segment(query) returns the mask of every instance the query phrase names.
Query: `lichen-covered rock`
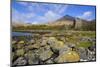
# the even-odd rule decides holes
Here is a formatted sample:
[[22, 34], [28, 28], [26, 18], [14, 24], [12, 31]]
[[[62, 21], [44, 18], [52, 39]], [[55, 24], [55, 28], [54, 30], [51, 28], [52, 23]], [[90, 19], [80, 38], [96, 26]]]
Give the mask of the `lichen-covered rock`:
[[73, 43], [66, 43], [67, 46], [71, 48], [74, 47], [75, 47], [77, 46]]
[[12, 45], [13, 44], [17, 43], [17, 41], [12, 41]]
[[54, 51], [57, 50], [62, 50], [60, 49], [64, 48], [64, 43], [61, 41], [57, 41], [55, 42], [57, 43], [53, 44], [50, 45]]
[[53, 52], [50, 50], [46, 50], [40, 53], [40, 57], [39, 58], [43, 61], [47, 60], [48, 59], [52, 56]]
[[24, 44], [26, 42], [22, 41], [19, 41], [18, 44]]
[[26, 47], [24, 47], [28, 49], [27, 50], [33, 49], [35, 47], [33, 45], [29, 45]]
[[90, 61], [96, 60], [96, 55], [95, 51], [91, 51], [87, 49], [88, 52], [87, 57], [88, 57], [87, 60]]
[[71, 50], [71, 48], [66, 45], [59, 51], [59, 54], [63, 53], [63, 52]]
[[30, 51], [28, 52], [24, 55], [27, 60], [28, 60], [28, 64], [38, 64], [39, 62], [37, 54], [36, 56], [34, 52]]
[[35, 40], [33, 39], [29, 41], [31, 42], [29, 43], [34, 44], [35, 42]]
[[47, 45], [48, 38], [47, 37], [43, 37], [41, 41], [42, 41], [40, 45], [40, 46], [44, 46]]
[[54, 59], [50, 59], [45, 62], [46, 64], [50, 64], [54, 63], [53, 60]]
[[40, 48], [40, 44], [35, 44], [34, 43], [33, 48], [38, 48], [36, 49]]
[[53, 51], [57, 51], [58, 49], [58, 51], [62, 49], [62, 47], [63, 49], [65, 45], [63, 41], [58, 41], [55, 37], [51, 37], [48, 39], [48, 43], [53, 50]]
[[17, 45], [17, 49], [19, 49], [24, 48], [24, 44], [17, 44], [16, 47]]
[[67, 51], [65, 52], [64, 52], [58, 56], [55, 60], [56, 64], [57, 63], [70, 62], [76, 62], [80, 60], [80, 57], [78, 53], [74, 51]]
[[87, 60], [88, 56], [87, 58], [87, 49], [82, 47], [79, 47], [78, 50], [80, 57], [80, 59], [85, 60]]
[[37, 49], [41, 46], [38, 44], [34, 44], [32, 45], [28, 45], [27, 48], [29, 49], [33, 49], [36, 48]]
[[96, 51], [96, 45], [94, 44], [91, 46], [87, 48], [91, 51]]
[[20, 49], [24, 47], [25, 43], [23, 40], [21, 42], [20, 40], [16, 46], [17, 46], [17, 49]]
[[12, 51], [11, 59], [12, 61], [16, 59], [15, 53], [13, 52]]
[[20, 49], [16, 50], [16, 55], [19, 56], [23, 56], [25, 52], [25, 50], [23, 49]]
[[13, 66], [18, 65], [26, 65], [27, 63], [27, 62], [23, 57], [19, 57], [13, 64]]

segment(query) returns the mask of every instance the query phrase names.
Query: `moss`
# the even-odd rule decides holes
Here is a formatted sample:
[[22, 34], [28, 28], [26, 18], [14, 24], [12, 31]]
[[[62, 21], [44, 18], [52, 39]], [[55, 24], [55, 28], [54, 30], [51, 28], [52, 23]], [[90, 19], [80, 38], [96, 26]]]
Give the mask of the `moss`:
[[72, 43], [76, 43], [75, 44], [79, 41], [79, 38], [78, 37], [74, 35], [74, 36], [67, 38], [67, 41]]
[[92, 46], [92, 42], [86, 41], [88, 42], [79, 42], [79, 46], [78, 44], [77, 47], [82, 47], [87, 48], [91, 46]]
[[82, 34], [82, 36], [92, 37], [96, 37], [96, 32], [92, 31], [93, 32], [89, 31], [91, 32], [84, 32], [80, 33]]

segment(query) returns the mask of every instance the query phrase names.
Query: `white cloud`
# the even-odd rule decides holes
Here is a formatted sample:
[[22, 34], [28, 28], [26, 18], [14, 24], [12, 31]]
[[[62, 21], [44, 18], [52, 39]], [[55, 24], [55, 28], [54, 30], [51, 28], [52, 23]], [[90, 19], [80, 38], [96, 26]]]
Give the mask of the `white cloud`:
[[[18, 11], [15, 9], [13, 9], [13, 20], [16, 21], [21, 22], [19, 21], [26, 22], [32, 22], [36, 24], [42, 22], [40, 23], [45, 23], [51, 21], [53, 21], [61, 17], [64, 12], [67, 7], [68, 9], [68, 5], [62, 5], [54, 4], [56, 5], [53, 4], [48, 6], [51, 6], [51, 7], [47, 9], [43, 6], [47, 6], [49, 5], [47, 4], [42, 4], [42, 5], [35, 3], [31, 3], [29, 4], [25, 2], [20, 2], [18, 3], [26, 6], [27, 4], [27, 8], [25, 8], [29, 11], [27, 13], [23, 12], [23, 13]], [[40, 13], [39, 12], [44, 14], [42, 15], [40, 15], [36, 13]]]
[[88, 17], [92, 15], [92, 12], [90, 11], [86, 11], [88, 12], [84, 12], [83, 17]]
[[52, 11], [48, 11], [43, 15], [45, 16], [37, 16], [37, 18], [40, 18], [36, 21], [43, 23], [55, 21], [56, 19], [60, 18], [60, 15], [55, 13]]
[[83, 13], [83, 14], [77, 17], [88, 20], [91, 20], [92, 12], [91, 11], [87, 11]]
[[28, 13], [24, 13], [20, 12], [15, 9], [12, 9], [12, 21], [15, 22], [27, 22], [28, 19], [35, 17], [35, 16], [34, 12]]
[[52, 11], [47, 11], [49, 12], [45, 13], [45, 18], [49, 19], [47, 20], [50, 21], [54, 20], [59, 17], [60, 17], [60, 16]]

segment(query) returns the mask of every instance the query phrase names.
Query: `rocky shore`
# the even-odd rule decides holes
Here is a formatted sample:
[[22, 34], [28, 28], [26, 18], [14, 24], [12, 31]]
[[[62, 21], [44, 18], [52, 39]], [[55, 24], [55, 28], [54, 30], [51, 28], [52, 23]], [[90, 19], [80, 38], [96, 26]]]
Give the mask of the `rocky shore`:
[[90, 32], [89, 34], [79, 33], [75, 34], [77, 33], [63, 33], [67, 35], [56, 34], [50, 35], [52, 34], [47, 34], [43, 35], [37, 34], [34, 36], [28, 39], [29, 38], [23, 37], [13, 37], [12, 40], [12, 66], [27, 65], [45, 64], [48, 64], [63, 63], [75, 62], [88, 61], [95, 61], [96, 59], [96, 40], [95, 36], [93, 36]]

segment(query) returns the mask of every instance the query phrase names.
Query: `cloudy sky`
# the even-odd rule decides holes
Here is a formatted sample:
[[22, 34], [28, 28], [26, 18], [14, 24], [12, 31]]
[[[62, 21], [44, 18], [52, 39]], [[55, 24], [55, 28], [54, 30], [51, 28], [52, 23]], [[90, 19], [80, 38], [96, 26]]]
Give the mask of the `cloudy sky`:
[[13, 1], [12, 4], [12, 21], [15, 22], [22, 22], [26, 23], [39, 24], [49, 22], [54, 21], [66, 15], [69, 15], [74, 17], [78, 17], [83, 19], [90, 20], [95, 19], [95, 7], [93, 6], [88, 6], [74, 5], [60, 4], [43, 3], [25, 2], [17, 2]]

